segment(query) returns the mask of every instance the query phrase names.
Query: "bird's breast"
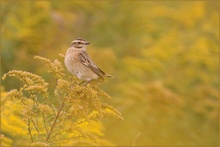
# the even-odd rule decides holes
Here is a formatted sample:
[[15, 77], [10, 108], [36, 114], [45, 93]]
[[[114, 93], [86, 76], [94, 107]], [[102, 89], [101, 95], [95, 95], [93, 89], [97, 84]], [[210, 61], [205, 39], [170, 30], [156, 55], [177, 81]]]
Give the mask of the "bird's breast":
[[99, 76], [93, 72], [90, 68], [81, 63], [79, 59], [78, 54], [77, 52], [71, 52], [73, 53], [68, 53], [65, 55], [65, 59], [64, 60], [66, 61], [64, 61], [67, 68], [69, 72], [70, 72], [75, 75], [80, 79], [84, 80], [89, 81], [93, 79], [97, 79]]

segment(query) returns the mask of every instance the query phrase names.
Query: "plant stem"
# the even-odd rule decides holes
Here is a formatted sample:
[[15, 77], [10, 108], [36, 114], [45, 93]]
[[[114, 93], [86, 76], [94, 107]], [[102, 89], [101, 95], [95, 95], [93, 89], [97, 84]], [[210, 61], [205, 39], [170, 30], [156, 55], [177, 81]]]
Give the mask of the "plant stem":
[[28, 131], [30, 135], [31, 139], [32, 144], [33, 142], [33, 138], [32, 133], [30, 127], [30, 119], [28, 119]]
[[65, 99], [64, 99], [62, 104], [55, 118], [51, 128], [48, 135], [46, 139], [46, 142], [48, 142], [52, 133], [53, 130], [56, 124], [57, 120], [60, 115], [60, 113], [63, 108], [65, 103]]
[[[31, 130], [30, 125], [30, 120], [33, 121], [32, 118], [28, 118], [28, 131], [30, 135], [32, 144], [34, 142]], [[23, 99], [21, 97], [21, 102], [22, 102], [24, 106], [25, 104], [25, 103]]]
[[43, 139], [41, 135], [40, 137], [40, 133], [37, 126], [31, 117], [32, 124], [33, 123], [36, 130], [41, 139], [42, 141]]
[[[43, 139], [41, 135], [40, 137], [40, 132], [39, 131], [37, 123], [36, 125], [37, 121], [37, 115], [36, 118], [36, 124], [32, 118], [30, 118], [30, 119], [34, 125], [35, 128], [37, 132], [41, 139], [42, 141]], [[33, 96], [34, 105], [36, 109], [38, 106], [38, 110], [39, 109], [39, 105], [36, 99], [37, 97], [36, 98], [34, 97]], [[30, 92], [30, 97], [35, 95], [33, 93], [31, 90]], [[24, 80], [25, 84], [27, 85], [29, 84], [25, 81], [27, 80]]]
[[44, 112], [43, 114], [43, 118], [44, 126], [47, 134], [48, 136], [48, 129], [46, 124], [46, 120]]
[[52, 104], [51, 103], [49, 99], [47, 94], [42, 95], [44, 96], [47, 102], [50, 106], [54, 114], [55, 116], [56, 114]]

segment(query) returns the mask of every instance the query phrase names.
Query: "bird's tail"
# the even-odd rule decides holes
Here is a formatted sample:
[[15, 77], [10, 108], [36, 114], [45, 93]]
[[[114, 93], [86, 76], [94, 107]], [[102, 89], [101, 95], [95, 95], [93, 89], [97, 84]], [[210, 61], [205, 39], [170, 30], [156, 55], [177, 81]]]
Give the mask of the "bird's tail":
[[103, 75], [107, 77], [114, 78], [113, 76], [105, 73], [105, 72], [98, 68], [101, 73], [101, 75]]
[[106, 74], [105, 75], [105, 76], [110, 78], [114, 78], [112, 75]]

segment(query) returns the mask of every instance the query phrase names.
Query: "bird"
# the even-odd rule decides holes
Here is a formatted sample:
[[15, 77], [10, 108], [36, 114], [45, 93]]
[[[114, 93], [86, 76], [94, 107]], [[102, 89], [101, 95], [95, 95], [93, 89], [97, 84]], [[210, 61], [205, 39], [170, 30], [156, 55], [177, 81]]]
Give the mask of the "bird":
[[70, 46], [67, 50], [65, 56], [64, 61], [68, 71], [72, 74], [76, 76], [81, 80], [84, 82], [80, 83], [80, 85], [86, 82], [85, 86], [86, 85], [91, 81], [100, 78], [104, 79], [104, 77], [114, 77], [111, 75], [107, 74], [98, 67], [89, 56], [86, 51], [87, 47], [90, 43], [91, 42], [87, 42], [85, 39], [79, 38], [77, 39], [72, 41]]

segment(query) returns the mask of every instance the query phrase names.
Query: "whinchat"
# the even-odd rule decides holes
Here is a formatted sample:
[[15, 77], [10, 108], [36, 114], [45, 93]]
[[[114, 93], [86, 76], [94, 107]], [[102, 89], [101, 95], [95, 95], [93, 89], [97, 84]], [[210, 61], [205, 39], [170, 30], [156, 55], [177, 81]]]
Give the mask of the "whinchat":
[[86, 51], [87, 45], [91, 44], [90, 43], [83, 39], [80, 38], [73, 41], [72, 42], [65, 55], [65, 59], [64, 61], [67, 68], [69, 72], [70, 72], [74, 75], [75, 75], [80, 79], [87, 83], [94, 79], [103, 78], [106, 76], [108, 77], [112, 77], [111, 75], [107, 74], [100, 69], [92, 60], [89, 56]]

